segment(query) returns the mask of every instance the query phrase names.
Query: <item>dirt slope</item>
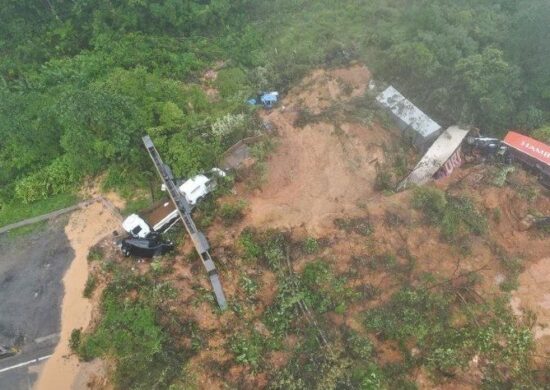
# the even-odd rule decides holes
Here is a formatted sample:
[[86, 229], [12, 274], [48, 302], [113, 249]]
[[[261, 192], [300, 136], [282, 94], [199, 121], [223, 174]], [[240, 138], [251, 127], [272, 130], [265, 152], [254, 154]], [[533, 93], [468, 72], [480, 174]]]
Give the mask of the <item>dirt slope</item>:
[[266, 181], [260, 191], [248, 197], [249, 207], [244, 225], [288, 228], [303, 225], [313, 234], [321, 235], [334, 218], [344, 215], [352, 215], [361, 210], [361, 206], [373, 193], [373, 184], [376, 173], [375, 161], [384, 161], [383, 145], [396, 138], [396, 134], [375, 123], [368, 125], [353, 123], [336, 124], [325, 122], [308, 124], [303, 128], [293, 126], [298, 111], [306, 108], [315, 115], [337, 103], [341, 104], [365, 93], [371, 75], [365, 66], [357, 65], [347, 69], [317, 70], [289, 92], [280, 107], [264, 114], [264, 119], [275, 124], [279, 132], [277, 151], [268, 160]]

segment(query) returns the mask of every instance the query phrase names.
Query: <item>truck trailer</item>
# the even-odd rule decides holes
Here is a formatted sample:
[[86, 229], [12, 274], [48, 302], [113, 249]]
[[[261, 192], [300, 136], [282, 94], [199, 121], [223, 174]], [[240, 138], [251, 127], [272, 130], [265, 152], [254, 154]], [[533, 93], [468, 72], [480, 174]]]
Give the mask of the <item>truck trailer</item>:
[[550, 146], [542, 142], [516, 132], [510, 131], [502, 142], [508, 147], [508, 156], [511, 160], [520, 162], [535, 172], [538, 175], [540, 183], [550, 188]]

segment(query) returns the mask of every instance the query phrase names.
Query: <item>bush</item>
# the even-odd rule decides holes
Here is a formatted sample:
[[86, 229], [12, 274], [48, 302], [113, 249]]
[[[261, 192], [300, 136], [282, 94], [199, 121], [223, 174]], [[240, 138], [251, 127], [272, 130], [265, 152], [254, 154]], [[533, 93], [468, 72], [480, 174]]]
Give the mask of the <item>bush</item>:
[[220, 215], [225, 225], [228, 226], [240, 220], [244, 217], [244, 210], [247, 205], [246, 201], [242, 200], [235, 203], [227, 203], [222, 205], [220, 209]]
[[103, 259], [104, 257], [104, 252], [102, 248], [97, 246], [91, 248], [88, 254], [87, 258], [88, 262], [99, 261]]
[[533, 137], [547, 144], [550, 144], [550, 126], [547, 126], [534, 130], [531, 134]]
[[381, 166], [377, 168], [374, 186], [375, 191], [390, 191], [394, 190], [395, 186], [390, 168], [387, 166]]
[[412, 204], [414, 208], [423, 211], [432, 223], [438, 223], [443, 215], [448, 202], [443, 191], [430, 187], [419, 187], [414, 190]]
[[79, 177], [72, 166], [69, 164], [67, 159], [62, 158], [58, 158], [48, 166], [24, 178], [18, 182], [15, 187], [15, 195], [24, 202], [28, 203], [47, 198], [51, 196], [71, 191], [79, 179]]
[[91, 274], [90, 274], [86, 282], [85, 287], [83, 291], [83, 296], [86, 298], [91, 298], [92, 295], [97, 285], [97, 279], [95, 275]]
[[442, 219], [440, 223], [443, 236], [449, 241], [453, 241], [461, 232], [462, 229], [466, 230], [476, 235], [480, 235], [486, 231], [487, 225], [486, 218], [477, 212], [471, 200], [467, 198], [453, 197], [449, 197], [447, 205]]
[[258, 242], [256, 241], [256, 237], [254, 232], [250, 229], [246, 228], [242, 232], [239, 238], [239, 244], [243, 249], [245, 258], [250, 259], [258, 259], [262, 253], [262, 249]]
[[254, 297], [258, 290], [258, 283], [254, 280], [246, 276], [242, 276], [240, 279], [239, 286], [244, 290], [245, 294], [249, 297]]
[[223, 98], [227, 98], [231, 97], [240, 92], [244, 92], [248, 89], [247, 82], [247, 78], [245, 73], [239, 68], [227, 68], [219, 71], [215, 84], [218, 89], [220, 94]]
[[70, 336], [69, 342], [69, 346], [72, 351], [76, 353], [78, 352], [81, 342], [82, 330], [80, 329], [73, 329]]
[[254, 369], [257, 369], [263, 360], [262, 356], [264, 352], [265, 346], [264, 337], [255, 331], [253, 331], [252, 334], [247, 337], [240, 335], [233, 337], [230, 343], [230, 348], [234, 355], [237, 363], [241, 363], [249, 365]]
[[319, 121], [319, 117], [311, 112], [308, 108], [303, 107], [298, 110], [296, 118], [294, 121], [293, 126], [295, 127], [302, 128], [309, 124]]
[[422, 211], [426, 216], [430, 223], [438, 225], [444, 238], [450, 242], [459, 243], [464, 242], [465, 234], [470, 233], [481, 235], [486, 231], [487, 225], [487, 219], [477, 211], [473, 203], [469, 198], [446, 196], [443, 191], [429, 187], [421, 187], [414, 190], [412, 202], [413, 207]]
[[306, 254], [311, 254], [316, 253], [319, 249], [319, 245], [318, 241], [314, 238], [313, 237], [309, 237], [304, 241], [303, 245], [303, 249]]

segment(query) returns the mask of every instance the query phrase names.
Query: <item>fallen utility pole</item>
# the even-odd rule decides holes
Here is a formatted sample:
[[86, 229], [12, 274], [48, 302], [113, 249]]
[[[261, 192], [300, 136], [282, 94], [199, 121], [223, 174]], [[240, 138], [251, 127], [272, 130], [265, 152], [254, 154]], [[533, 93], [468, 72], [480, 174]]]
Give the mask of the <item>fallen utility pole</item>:
[[191, 207], [183, 195], [182, 195], [174, 181], [173, 175], [169, 167], [163, 162], [150, 137], [145, 135], [142, 140], [164, 184], [169, 195], [175, 205], [179, 215], [187, 231], [206, 270], [211, 282], [218, 305], [223, 310], [227, 308], [227, 304], [216, 267], [208, 251], [210, 247], [208, 242], [203, 233], [199, 231], [191, 217]]

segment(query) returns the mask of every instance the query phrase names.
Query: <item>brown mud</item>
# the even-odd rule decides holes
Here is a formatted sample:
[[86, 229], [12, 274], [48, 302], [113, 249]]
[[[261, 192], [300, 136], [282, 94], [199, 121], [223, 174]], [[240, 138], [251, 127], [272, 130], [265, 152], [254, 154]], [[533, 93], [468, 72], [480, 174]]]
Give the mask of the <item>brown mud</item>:
[[83, 363], [70, 351], [69, 342], [71, 332], [75, 329], [86, 329], [90, 321], [93, 306], [91, 301], [83, 297], [83, 291], [88, 275], [88, 264], [87, 257], [90, 249], [101, 240], [119, 228], [120, 218], [116, 215], [101, 202], [96, 202], [87, 207], [72, 214], [65, 228], [65, 233], [73, 248], [75, 257], [63, 279], [65, 293], [62, 304], [60, 340], [53, 354], [46, 363], [39, 377], [35, 388], [39, 390], [82, 388], [82, 383], [88, 383], [87, 373], [95, 376], [98, 372], [101, 362]]

